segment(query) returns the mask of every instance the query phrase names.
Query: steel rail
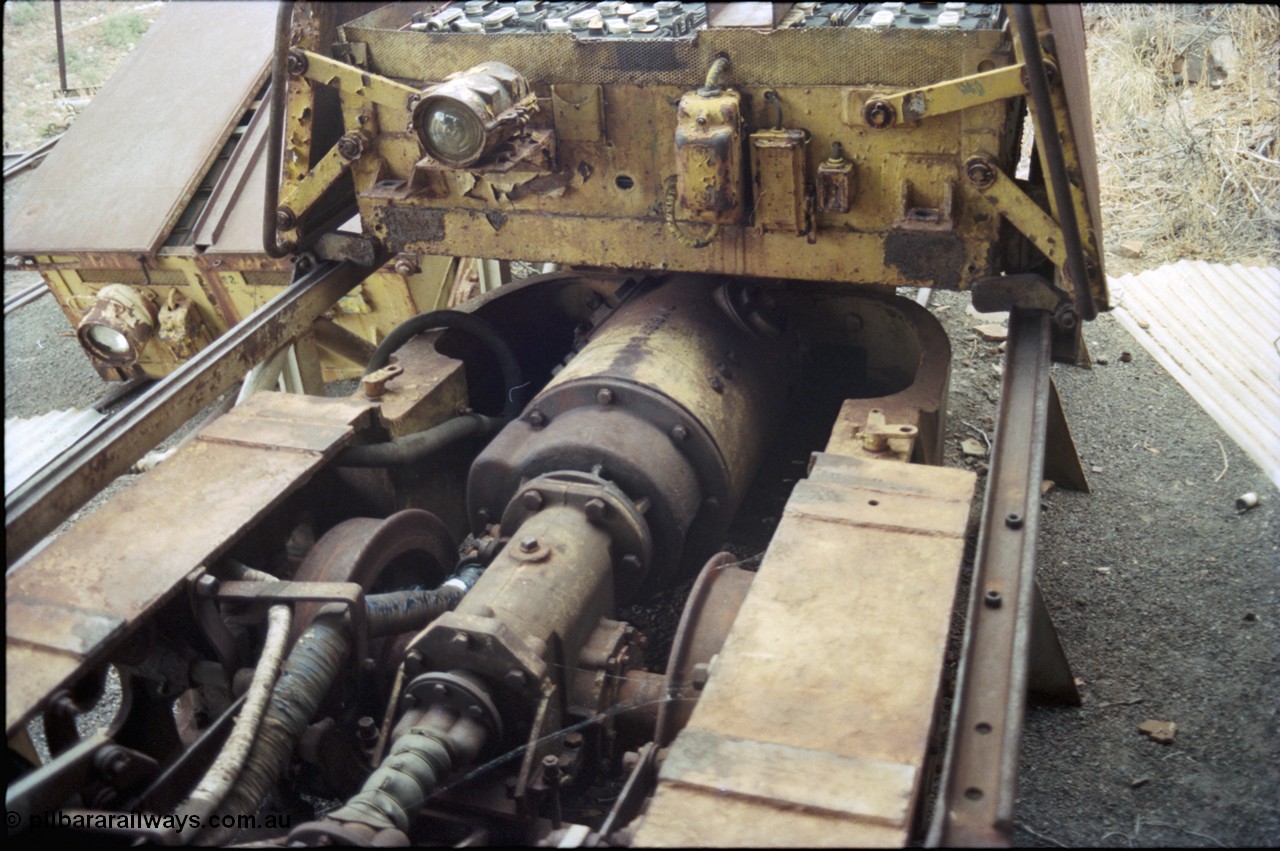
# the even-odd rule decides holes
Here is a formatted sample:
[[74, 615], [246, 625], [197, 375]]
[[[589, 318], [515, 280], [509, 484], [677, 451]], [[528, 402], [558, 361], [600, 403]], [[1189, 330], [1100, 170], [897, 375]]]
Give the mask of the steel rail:
[[51, 465], [27, 481], [5, 501], [6, 563], [7, 569], [79, 507], [225, 391], [248, 371], [309, 327], [325, 311], [367, 276], [370, 270], [348, 263], [321, 263], [112, 417], [102, 428], [80, 440]]
[[46, 283], [42, 280], [5, 299], [3, 313], [7, 317], [13, 311], [38, 298], [49, 291]]
[[957, 676], [949, 737], [940, 788], [927, 841], [928, 846], [1008, 846], [1012, 840], [1018, 761], [1035, 640], [1053, 636], [1035, 586], [1035, 563], [1042, 479], [1050, 411], [1051, 317], [1048, 312], [1015, 308], [1011, 313], [1001, 400], [976, 552], [966, 626]]
[[4, 166], [3, 177], [7, 179], [31, 166], [36, 164], [45, 157], [64, 134], [60, 133], [43, 142], [35, 148], [16, 157], [15, 161]]

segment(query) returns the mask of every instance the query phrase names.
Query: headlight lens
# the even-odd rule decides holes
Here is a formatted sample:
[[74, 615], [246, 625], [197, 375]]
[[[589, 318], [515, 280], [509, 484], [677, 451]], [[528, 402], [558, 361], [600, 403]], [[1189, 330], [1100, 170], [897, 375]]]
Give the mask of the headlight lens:
[[127, 353], [130, 347], [128, 341], [120, 331], [101, 325], [94, 325], [86, 328], [85, 333], [86, 340], [102, 354], [109, 356], [119, 356]]
[[478, 154], [486, 140], [483, 126], [473, 111], [460, 102], [441, 99], [432, 104], [426, 119], [426, 146], [433, 157], [448, 162], [455, 162], [469, 160]]
[[505, 64], [491, 61], [451, 75], [444, 82], [423, 89], [412, 109], [409, 127], [418, 137], [424, 151], [437, 167], [459, 168], [480, 167], [507, 141], [525, 126], [528, 115], [538, 108], [526, 81], [516, 70]]

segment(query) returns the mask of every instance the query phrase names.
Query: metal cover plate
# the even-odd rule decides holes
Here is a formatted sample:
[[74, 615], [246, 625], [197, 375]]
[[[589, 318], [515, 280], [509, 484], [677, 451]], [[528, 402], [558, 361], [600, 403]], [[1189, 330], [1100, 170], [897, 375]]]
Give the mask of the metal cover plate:
[[[32, 714], [48, 694], [80, 670], [80, 665], [106, 657], [117, 639], [115, 623], [130, 623], [172, 598], [191, 571], [216, 559], [242, 532], [286, 498], [350, 440], [356, 422], [367, 415], [367, 403], [260, 392], [235, 412], [241, 424], [241, 444], [197, 439], [13, 569], [6, 577], [6, 732], [11, 733]], [[269, 442], [289, 422], [288, 436], [297, 451], [283, 451]], [[227, 475], [234, 470], [252, 471], [244, 475]]]
[[[797, 483], [750, 592], [718, 657], [687, 726], [675, 739], [659, 779], [659, 788], [635, 835], [635, 845], [900, 845], [906, 842], [921, 794], [975, 478], [969, 471], [818, 454], [809, 480]], [[828, 790], [805, 790], [796, 778], [803, 773], [815, 788], [831, 784]]]
[[153, 252], [160, 246], [266, 77], [272, 46], [277, 3], [171, 2], [27, 183], [7, 226], [4, 242], [6, 253], [37, 254], [95, 251]]

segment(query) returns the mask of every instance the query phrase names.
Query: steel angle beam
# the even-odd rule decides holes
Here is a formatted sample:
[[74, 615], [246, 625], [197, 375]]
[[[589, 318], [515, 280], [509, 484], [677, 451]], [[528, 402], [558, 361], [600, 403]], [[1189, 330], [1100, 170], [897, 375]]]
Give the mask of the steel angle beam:
[[975, 559], [971, 593], [941, 785], [927, 842], [929, 846], [1009, 846], [1012, 840], [1018, 758], [1029, 685], [1071, 703], [1080, 703], [1074, 681], [1034, 579], [1042, 477], [1051, 415], [1051, 318], [1048, 312], [1015, 308], [1011, 314], [1001, 401]]
[[79, 441], [54, 463], [28, 481], [5, 501], [6, 565], [10, 566], [86, 501], [240, 379], [249, 369], [310, 328], [315, 319], [369, 275], [369, 270], [350, 263], [318, 265], [134, 401], [86, 439]]

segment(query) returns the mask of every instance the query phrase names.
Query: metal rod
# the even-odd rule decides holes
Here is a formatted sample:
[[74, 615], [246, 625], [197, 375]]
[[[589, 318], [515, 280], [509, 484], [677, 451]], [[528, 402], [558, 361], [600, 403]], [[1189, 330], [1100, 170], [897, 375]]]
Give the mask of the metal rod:
[[53, 3], [55, 24], [56, 47], [60, 81], [60, 93], [66, 94], [68, 89], [67, 80], [63, 30], [61, 0], [57, 0]]
[[319, 265], [166, 377], [14, 492], [6, 502], [6, 565], [11, 567], [17, 559], [90, 498], [236, 382], [251, 368], [308, 328], [314, 320], [368, 275], [369, 271], [351, 263], [327, 264]]
[[267, 177], [265, 181], [265, 201], [263, 213], [263, 231], [264, 251], [272, 258], [282, 258], [292, 251], [296, 245], [278, 242], [277, 212], [281, 175], [284, 117], [287, 89], [287, 62], [293, 2], [282, 2], [278, 12], [275, 37], [269, 107], [269, 124], [267, 136]]
[[1061, 228], [1066, 256], [1066, 270], [1074, 288], [1076, 309], [1085, 320], [1093, 320], [1098, 315], [1087, 275], [1084, 252], [1074, 203], [1069, 187], [1063, 150], [1033, 13], [1030, 6], [1019, 4], [1011, 6], [1028, 74], [1028, 84], [1035, 113], [1034, 119], [1039, 130], [1038, 138], [1043, 148], [1041, 155], [1046, 166]]
[[[13, 162], [5, 166], [3, 176], [6, 179], [40, 162], [64, 135], [65, 131], [46, 140], [30, 151], [24, 152], [16, 156]], [[15, 156], [12, 153], [5, 156]]]
[[1025, 710], [1035, 595], [1034, 577], [1040, 494], [1049, 410], [1051, 319], [1049, 313], [1015, 308], [1011, 313], [1001, 401], [975, 559], [967, 622], [957, 677], [950, 732], [939, 795], [927, 841], [928, 846], [1008, 846], [1012, 840], [1018, 759]]

